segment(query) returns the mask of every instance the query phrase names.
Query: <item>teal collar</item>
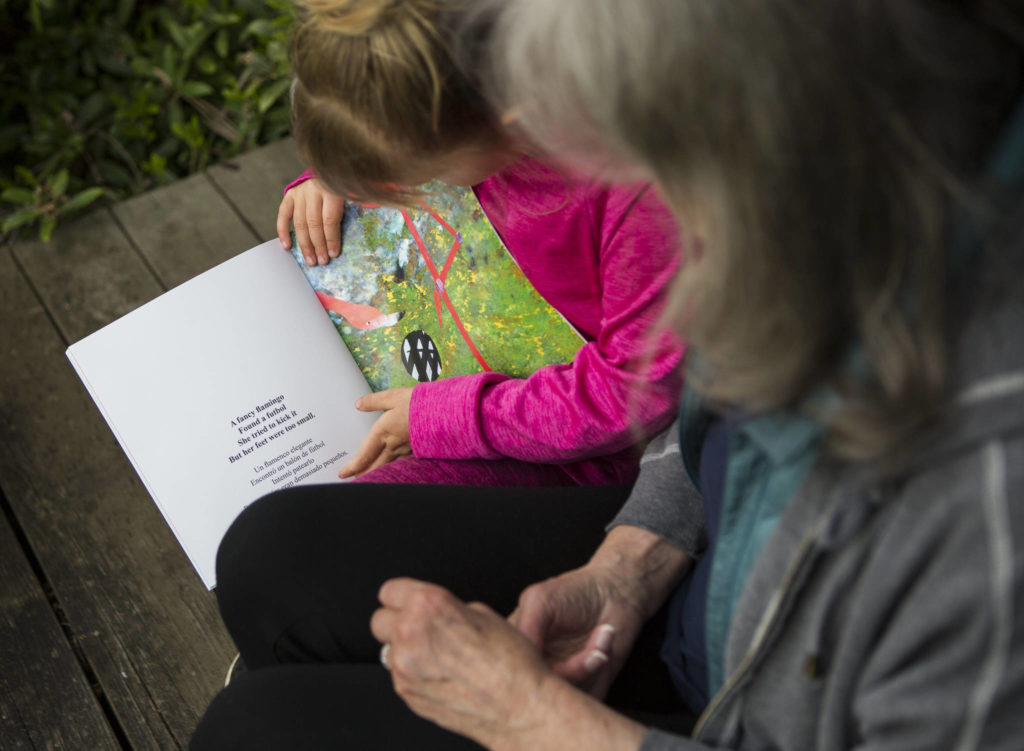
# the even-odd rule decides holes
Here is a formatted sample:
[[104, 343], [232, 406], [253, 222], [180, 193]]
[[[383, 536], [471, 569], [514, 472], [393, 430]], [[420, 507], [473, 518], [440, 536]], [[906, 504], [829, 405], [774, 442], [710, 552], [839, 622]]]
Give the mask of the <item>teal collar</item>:
[[[801, 414], [780, 409], [746, 418], [725, 417], [724, 419], [735, 419], [737, 423], [736, 432], [751, 442], [777, 468], [797, 459], [821, 439], [824, 430], [819, 423]], [[679, 432], [681, 451], [684, 467], [695, 487], [701, 488], [698, 459], [708, 423], [714, 417], [695, 390], [686, 384], [681, 402]]]
[[822, 428], [818, 423], [801, 415], [780, 410], [776, 410], [765, 414], [754, 416], [740, 424], [738, 431], [747, 437], [769, 460], [774, 466], [782, 466], [805, 454], [822, 435]]

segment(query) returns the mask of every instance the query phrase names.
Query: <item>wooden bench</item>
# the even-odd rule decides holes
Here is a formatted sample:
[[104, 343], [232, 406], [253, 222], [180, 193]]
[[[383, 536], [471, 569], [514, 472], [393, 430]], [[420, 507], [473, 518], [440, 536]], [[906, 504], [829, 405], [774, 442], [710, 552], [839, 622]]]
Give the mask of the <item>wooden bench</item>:
[[[282, 187], [302, 170], [292, 142], [288, 139], [59, 227], [50, 243], [22, 242], [4, 247], [0, 257], [0, 641], [0, 749], [186, 749], [192, 729], [221, 684], [234, 648], [219, 618], [214, 595], [205, 589], [66, 359], [65, 347], [172, 287], [239, 252], [276, 235], [275, 220]], [[153, 409], [157, 425], [160, 405], [155, 393]]]

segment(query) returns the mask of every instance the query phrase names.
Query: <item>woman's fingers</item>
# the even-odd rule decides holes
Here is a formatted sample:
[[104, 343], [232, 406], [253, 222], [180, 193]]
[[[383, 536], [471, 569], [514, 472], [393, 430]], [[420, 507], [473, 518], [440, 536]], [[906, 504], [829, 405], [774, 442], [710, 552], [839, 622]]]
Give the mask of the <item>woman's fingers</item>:
[[600, 697], [606, 692], [632, 644], [629, 635], [617, 639], [620, 618], [616, 615], [616, 608], [608, 603], [591, 576], [581, 569], [529, 587], [521, 594], [517, 608], [508, 618], [509, 623], [538, 648], [548, 666], [559, 676], [582, 690]]
[[394, 625], [397, 614], [394, 610], [382, 607], [377, 609], [373, 614], [370, 621], [370, 628], [374, 638], [383, 644], [392, 642], [393, 637]]
[[395, 577], [384, 582], [378, 590], [378, 601], [387, 607], [396, 608], [400, 608], [404, 606], [407, 600], [408, 594], [417, 580], [405, 577]]
[[385, 581], [378, 591], [378, 600], [382, 606], [376, 610], [371, 618], [370, 627], [374, 637], [383, 643], [390, 643], [396, 639], [395, 626], [402, 614], [409, 608], [411, 600], [418, 595], [428, 594], [437, 597], [446, 590], [438, 586], [406, 577], [397, 577]]
[[494, 610], [484, 603], [480, 602], [470, 602], [466, 606], [472, 610], [486, 615], [489, 617], [501, 618]]
[[597, 674], [607, 666], [611, 660], [613, 653], [616, 629], [613, 625], [606, 623], [600, 625], [592, 631], [585, 645], [578, 651], [560, 663], [554, 666], [555, 672], [570, 682], [580, 686], [589, 685]]
[[474, 739], [492, 749], [503, 736], [520, 738], [514, 748], [534, 748], [537, 744], [522, 731], [545, 723], [541, 716], [553, 702], [538, 700], [538, 691], [565, 684], [543, 680], [549, 674], [533, 647], [500, 616], [482, 603], [465, 604], [440, 586], [409, 579], [391, 579], [378, 590], [382, 606], [372, 617], [371, 630], [377, 639], [389, 645], [387, 657], [394, 689], [414, 712], [446, 728]]
[[544, 651], [545, 639], [552, 618], [551, 610], [548, 606], [549, 600], [543, 584], [535, 584], [524, 590], [520, 597], [518, 606], [509, 617], [509, 622], [527, 638], [538, 650]]

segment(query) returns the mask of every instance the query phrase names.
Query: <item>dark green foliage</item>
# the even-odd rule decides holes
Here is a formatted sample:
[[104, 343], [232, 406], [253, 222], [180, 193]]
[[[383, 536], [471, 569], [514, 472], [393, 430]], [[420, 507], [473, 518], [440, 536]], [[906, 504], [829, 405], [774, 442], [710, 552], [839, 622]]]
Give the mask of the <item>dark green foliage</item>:
[[171, 0], [167, 2], [124, 0], [0, 0], [0, 233], [34, 230], [47, 240], [57, 222], [100, 199], [118, 200], [206, 168], [209, 164], [282, 137], [290, 128], [287, 90], [290, 83], [287, 53], [293, 7], [290, 0]]

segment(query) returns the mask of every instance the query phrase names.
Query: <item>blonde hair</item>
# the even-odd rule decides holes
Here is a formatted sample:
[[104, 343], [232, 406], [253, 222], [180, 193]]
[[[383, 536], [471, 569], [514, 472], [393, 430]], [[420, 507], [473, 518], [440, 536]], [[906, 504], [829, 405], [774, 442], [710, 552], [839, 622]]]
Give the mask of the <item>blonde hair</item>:
[[411, 188], [401, 184], [406, 176], [463, 146], [486, 146], [498, 140], [500, 130], [489, 106], [472, 79], [455, 62], [449, 44], [451, 20], [458, 17], [458, 2], [441, 0], [302, 0], [291, 53], [295, 79], [292, 96], [293, 130], [300, 152], [324, 183], [337, 194], [375, 202], [407, 202]]
[[[708, 399], [752, 409], [800, 408], [826, 424], [832, 451], [849, 459], [878, 457], [932, 417], [945, 392], [947, 362], [946, 292], [951, 205], [974, 210], [983, 157], [1022, 84], [1020, 44], [1002, 31], [1022, 19], [1008, 2], [941, 3], [927, 0], [634, 0], [513, 0], [492, 6], [494, 87], [532, 138], [586, 163], [597, 153], [643, 166], [659, 185], [685, 226], [699, 229], [705, 250], [683, 268], [672, 294], [668, 316], [701, 357], [687, 366], [689, 379]], [[810, 399], [824, 385], [831, 399]]]

